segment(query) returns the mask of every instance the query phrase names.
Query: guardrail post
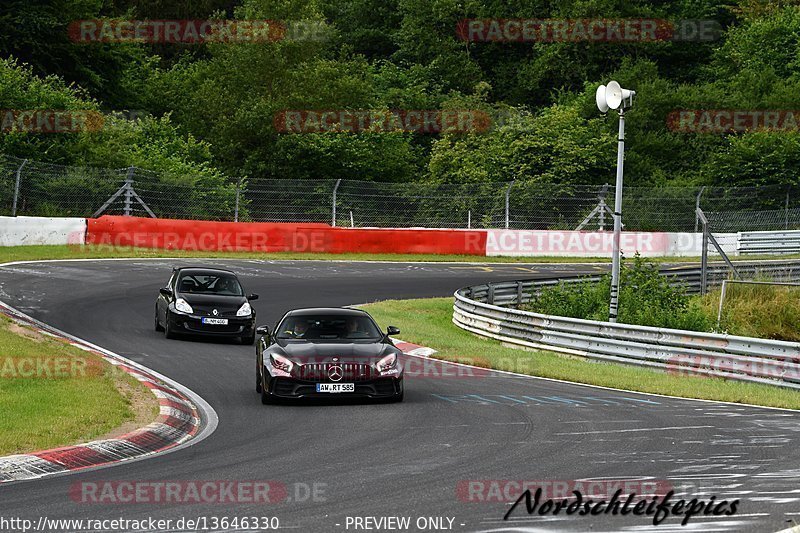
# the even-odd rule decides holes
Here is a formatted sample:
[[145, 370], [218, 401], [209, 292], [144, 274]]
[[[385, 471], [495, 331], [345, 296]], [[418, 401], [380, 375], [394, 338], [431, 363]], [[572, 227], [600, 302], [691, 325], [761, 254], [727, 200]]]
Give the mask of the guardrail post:
[[24, 167], [27, 163], [29, 159], [24, 159], [19, 167], [16, 172], [15, 188], [14, 190], [12, 212], [12, 216], [16, 216], [17, 210], [18, 200], [21, 181], [21, 173]]
[[488, 287], [487, 294], [487, 303], [491, 305], [495, 304], [494, 303], [494, 286], [491, 282], [486, 286]]
[[516, 303], [518, 308], [522, 305], [523, 301], [523, 282], [521, 281], [517, 281], [516, 286], [517, 284], [517, 292]]

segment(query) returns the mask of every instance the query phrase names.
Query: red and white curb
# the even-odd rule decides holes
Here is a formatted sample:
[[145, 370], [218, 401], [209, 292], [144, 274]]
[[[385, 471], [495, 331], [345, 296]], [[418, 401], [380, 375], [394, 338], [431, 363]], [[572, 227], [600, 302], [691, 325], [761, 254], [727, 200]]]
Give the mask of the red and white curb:
[[139, 381], [155, 395], [160, 405], [160, 413], [156, 420], [146, 426], [116, 438], [100, 440], [82, 444], [24, 454], [0, 457], [0, 483], [35, 479], [40, 477], [111, 465], [126, 461], [136, 460], [178, 449], [200, 441], [212, 433], [216, 428], [218, 419], [213, 409], [195, 393], [163, 376], [121, 356], [58, 330], [0, 302], [0, 313], [43, 334], [59, 339], [76, 347], [99, 356], [116, 368], [127, 373]]
[[391, 338], [395, 346], [399, 349], [406, 355], [421, 357], [429, 357], [434, 354], [436, 350], [426, 347], [403, 341], [399, 339]]

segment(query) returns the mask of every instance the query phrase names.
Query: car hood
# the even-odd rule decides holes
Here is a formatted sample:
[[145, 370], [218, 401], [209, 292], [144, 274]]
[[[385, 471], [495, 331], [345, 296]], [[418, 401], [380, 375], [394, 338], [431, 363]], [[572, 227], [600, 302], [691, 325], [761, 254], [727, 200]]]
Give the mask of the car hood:
[[337, 342], [333, 343], [301, 342], [293, 340], [281, 340], [269, 347], [268, 351], [281, 354], [301, 364], [331, 362], [335, 356], [339, 362], [356, 362], [363, 363], [374, 362], [391, 353], [400, 355], [401, 351], [391, 344], [385, 342], [367, 343], [349, 343]]

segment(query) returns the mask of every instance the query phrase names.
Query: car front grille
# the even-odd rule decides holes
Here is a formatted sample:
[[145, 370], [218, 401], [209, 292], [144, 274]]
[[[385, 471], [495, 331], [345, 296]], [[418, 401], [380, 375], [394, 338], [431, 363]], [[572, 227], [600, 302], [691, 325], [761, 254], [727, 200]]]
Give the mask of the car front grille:
[[377, 376], [377, 372], [370, 364], [354, 363], [315, 363], [299, 365], [295, 372], [297, 379], [316, 382], [328, 382], [335, 381], [330, 378], [331, 371], [338, 370], [341, 375], [341, 379], [334, 380], [338, 382], [355, 382], [373, 379]]

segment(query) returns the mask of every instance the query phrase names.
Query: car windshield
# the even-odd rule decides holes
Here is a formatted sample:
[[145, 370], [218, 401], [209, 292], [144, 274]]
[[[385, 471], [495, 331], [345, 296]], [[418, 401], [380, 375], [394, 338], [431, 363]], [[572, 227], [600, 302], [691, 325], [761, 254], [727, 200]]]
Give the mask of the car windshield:
[[372, 320], [366, 316], [344, 315], [300, 315], [286, 317], [277, 328], [277, 338], [284, 339], [337, 340], [352, 340], [367, 339], [376, 340], [382, 337], [381, 332]]
[[231, 274], [212, 274], [208, 273], [198, 274], [188, 274], [184, 274], [179, 278], [177, 288], [179, 293], [231, 296], [243, 296], [243, 290], [237, 278]]

